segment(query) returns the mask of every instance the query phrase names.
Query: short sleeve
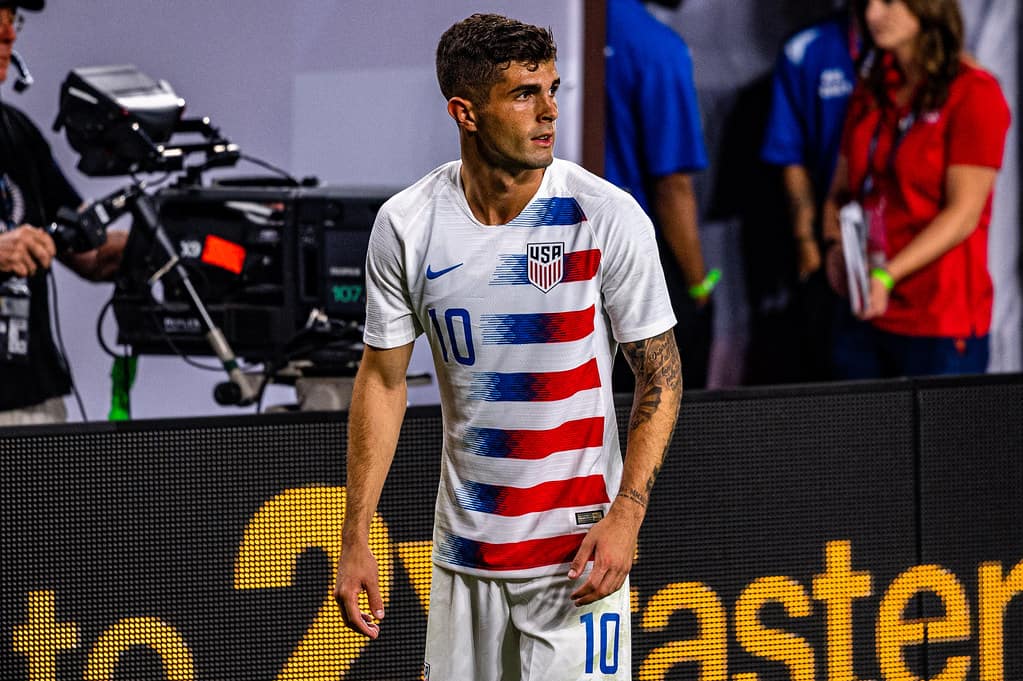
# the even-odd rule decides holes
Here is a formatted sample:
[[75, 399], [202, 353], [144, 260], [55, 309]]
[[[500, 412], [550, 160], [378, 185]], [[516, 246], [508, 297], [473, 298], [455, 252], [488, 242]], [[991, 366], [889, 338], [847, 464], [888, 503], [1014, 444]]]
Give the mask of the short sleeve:
[[703, 170], [708, 164], [696, 92], [692, 72], [692, 63], [688, 48], [679, 38], [643, 64], [638, 89], [639, 100], [636, 105], [642, 131], [655, 131], [643, 136], [644, 153], [647, 160], [647, 171], [654, 176], [663, 176], [675, 173]]
[[806, 129], [799, 112], [805, 111], [805, 103], [799, 102], [799, 73], [798, 68], [783, 50], [777, 61], [772, 81], [772, 95], [771, 104], [764, 142], [761, 151], [761, 157], [765, 162], [778, 165], [805, 164]]
[[612, 200], [606, 210], [599, 211], [609, 216], [609, 221], [600, 231], [598, 238], [602, 243], [602, 272], [601, 291], [615, 340], [620, 343], [637, 341], [655, 336], [673, 327], [675, 320], [658, 254], [658, 249], [651, 221], [635, 200], [622, 193], [621, 198]]
[[367, 291], [366, 320], [363, 342], [372, 347], [386, 349], [403, 346], [411, 342], [422, 332], [422, 328], [413, 311], [403, 262], [401, 244], [385, 206], [378, 214], [370, 236], [365, 267]]
[[1011, 116], [1008, 105], [996, 80], [987, 74], [982, 74], [971, 83], [949, 114], [948, 133], [948, 165], [971, 165], [997, 168], [1001, 167], [1006, 136]]

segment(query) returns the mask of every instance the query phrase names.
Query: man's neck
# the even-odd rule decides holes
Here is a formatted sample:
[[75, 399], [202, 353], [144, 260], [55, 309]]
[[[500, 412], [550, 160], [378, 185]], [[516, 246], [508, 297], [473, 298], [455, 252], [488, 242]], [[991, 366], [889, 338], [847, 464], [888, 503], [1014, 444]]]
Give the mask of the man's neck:
[[517, 173], [511, 173], [485, 165], [463, 155], [461, 179], [467, 202], [473, 214], [484, 225], [501, 225], [509, 222], [521, 213], [536, 193], [542, 181], [545, 169], [524, 170]]

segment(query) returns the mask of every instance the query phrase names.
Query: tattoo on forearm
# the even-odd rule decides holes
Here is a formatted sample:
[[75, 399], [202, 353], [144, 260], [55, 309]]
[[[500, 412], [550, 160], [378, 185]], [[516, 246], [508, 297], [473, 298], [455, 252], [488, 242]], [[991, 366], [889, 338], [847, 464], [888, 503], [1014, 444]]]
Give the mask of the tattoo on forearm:
[[[659, 464], [655, 466], [650, 476], [647, 481], [646, 486], [646, 494], [648, 498], [652, 492], [653, 487], [656, 479], [659, 473], [662, 464]], [[666, 452], [667, 446], [664, 453], [662, 453], [661, 461], [663, 462], [664, 456]]]
[[637, 391], [630, 424], [630, 430], [649, 421], [661, 406], [663, 390], [679, 392], [681, 388], [681, 367], [673, 333], [670, 330], [656, 337], [632, 343], [626, 343], [622, 345], [623, 352], [636, 377]]
[[635, 489], [627, 488], [619, 491], [617, 496], [630, 500], [638, 504], [644, 508], [646, 508], [648, 504], [649, 494], [645, 495]]

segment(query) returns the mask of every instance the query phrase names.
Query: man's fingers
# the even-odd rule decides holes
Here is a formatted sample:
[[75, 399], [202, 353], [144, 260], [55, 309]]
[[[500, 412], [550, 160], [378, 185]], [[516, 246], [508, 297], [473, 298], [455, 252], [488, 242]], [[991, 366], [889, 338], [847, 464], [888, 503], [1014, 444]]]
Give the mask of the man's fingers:
[[[379, 590], [375, 584], [363, 584], [355, 588], [342, 586], [335, 590], [335, 598], [338, 604], [343, 621], [347, 627], [370, 638], [375, 639], [379, 634], [379, 626], [376, 621], [383, 618], [383, 605]], [[372, 613], [361, 611], [359, 605], [359, 596], [364, 591], [368, 594]]]
[[568, 575], [569, 579], [575, 579], [583, 573], [586, 564], [589, 560], [593, 552], [594, 543], [589, 533], [584, 538], [571, 563]]
[[26, 247], [31, 258], [43, 268], [49, 267], [55, 254], [53, 251], [52, 242], [48, 237], [42, 235], [46, 241], [39, 239], [31, 239], [26, 241]]
[[599, 591], [599, 585], [606, 573], [606, 569], [598, 566], [594, 565], [584, 584], [575, 590], [569, 597], [578, 605], [585, 604], [597, 599], [600, 596], [592, 597]]
[[358, 598], [359, 592], [348, 592], [337, 598], [343, 621], [348, 628], [375, 640], [379, 634], [379, 627], [370, 613], [361, 612], [358, 605]]
[[595, 579], [595, 573], [591, 573], [590, 577], [584, 585], [571, 594], [571, 598], [576, 606], [584, 606], [613, 594], [621, 588], [625, 580], [625, 573], [609, 570], [599, 577]]
[[377, 588], [367, 591], [370, 610], [373, 616], [378, 620], [382, 620], [385, 614], [383, 600]]

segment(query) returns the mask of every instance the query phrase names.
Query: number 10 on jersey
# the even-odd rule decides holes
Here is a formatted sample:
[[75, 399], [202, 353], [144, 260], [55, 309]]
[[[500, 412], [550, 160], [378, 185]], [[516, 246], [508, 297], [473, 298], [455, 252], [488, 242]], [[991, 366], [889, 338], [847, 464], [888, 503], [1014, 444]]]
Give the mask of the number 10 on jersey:
[[[471, 366], [475, 364], [476, 359], [470, 314], [465, 308], [449, 308], [443, 312], [443, 323], [439, 319], [437, 310], [429, 307], [428, 314], [435, 331], [438, 343], [445, 363], [451, 362], [449, 356], [462, 365]], [[456, 332], [456, 327], [461, 328]]]

